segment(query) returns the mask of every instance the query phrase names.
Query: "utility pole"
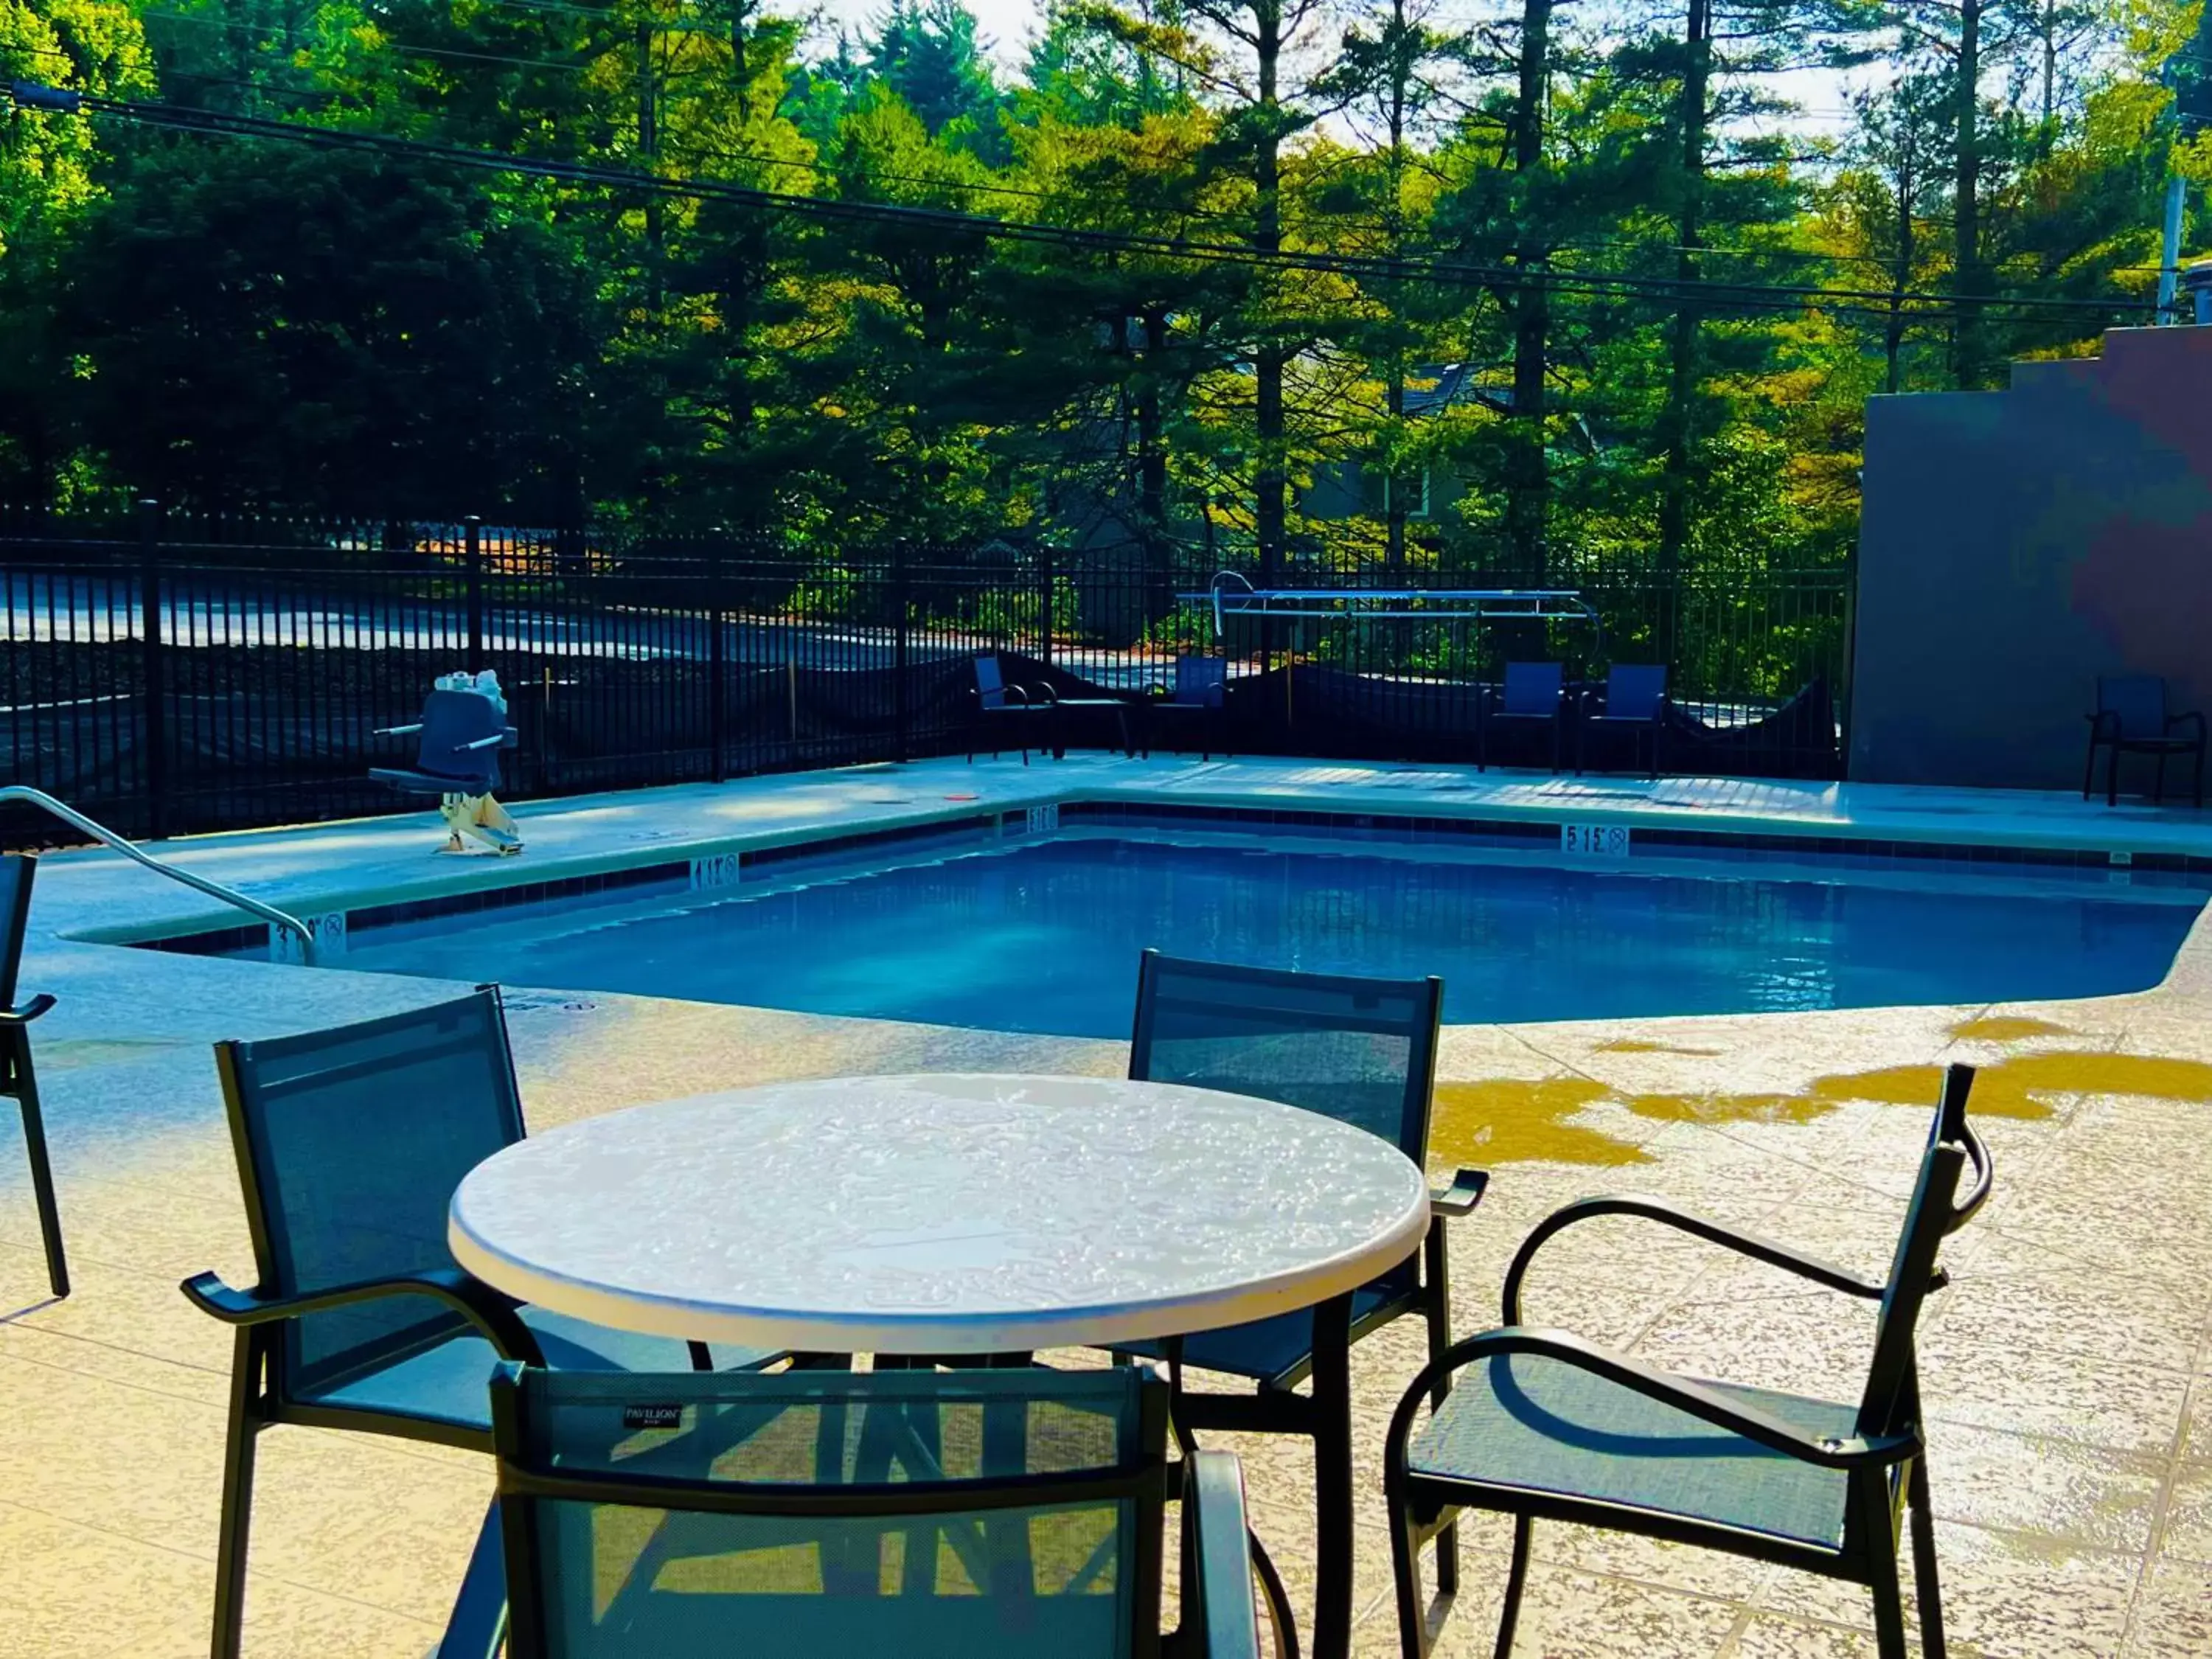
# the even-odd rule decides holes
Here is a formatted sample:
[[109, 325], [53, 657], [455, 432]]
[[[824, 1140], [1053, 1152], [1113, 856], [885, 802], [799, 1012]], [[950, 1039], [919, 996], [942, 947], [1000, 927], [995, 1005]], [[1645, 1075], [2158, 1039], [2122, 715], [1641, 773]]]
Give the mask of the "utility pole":
[[2181, 238], [2187, 195], [2187, 180], [2178, 171], [2170, 175], [2166, 203], [2162, 249], [2157, 296], [2156, 320], [2162, 325], [2186, 321], [2175, 304], [2179, 280]]

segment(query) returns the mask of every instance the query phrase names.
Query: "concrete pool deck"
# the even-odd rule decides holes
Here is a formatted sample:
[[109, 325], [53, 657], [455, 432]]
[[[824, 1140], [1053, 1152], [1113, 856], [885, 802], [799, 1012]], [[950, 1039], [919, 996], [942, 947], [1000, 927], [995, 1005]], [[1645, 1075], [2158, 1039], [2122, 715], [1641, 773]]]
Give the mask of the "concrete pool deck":
[[[1974, 1108], [1999, 1162], [1995, 1198], [1945, 1255], [1955, 1279], [1923, 1322], [1922, 1349], [1948, 1626], [1955, 1651], [1987, 1656], [2163, 1656], [2212, 1652], [2212, 1224], [2203, 1135], [2212, 1108], [2212, 929], [2201, 921], [2165, 984], [2141, 994], [2061, 1003], [1449, 1029], [1442, 1060], [1436, 1156], [1496, 1169], [1491, 1199], [1452, 1235], [1456, 1330], [1494, 1324], [1504, 1261], [1543, 1213], [1595, 1190], [1652, 1191], [1870, 1273], [1883, 1269], [1943, 1061], [1982, 1064]], [[0, 1659], [204, 1653], [229, 1339], [178, 1296], [176, 1280], [207, 1267], [247, 1283], [252, 1259], [208, 1044], [360, 1018], [451, 994], [449, 983], [136, 951], [84, 941], [232, 927], [236, 914], [105, 854], [63, 854], [42, 866], [22, 985], [62, 999], [33, 1033], [78, 1291], [49, 1304], [15, 1132], [0, 1131]], [[1060, 763], [933, 762], [526, 805], [521, 860], [438, 860], [424, 816], [173, 842], [162, 852], [277, 905], [313, 915], [486, 884], [531, 883], [832, 835], [1087, 799], [1430, 817], [1561, 817], [1781, 835], [2212, 857], [2212, 817], [2039, 795], [1767, 782], [1577, 779], [1284, 761], [1136, 763], [1081, 757]], [[247, 1654], [419, 1656], [434, 1642], [489, 1486], [481, 1458], [393, 1442], [290, 1428], [264, 1437]], [[538, 1127], [626, 1104], [772, 1079], [917, 1069], [1120, 1071], [1123, 1046], [523, 987], [511, 1011], [526, 1109]], [[1860, 1378], [1871, 1326], [1866, 1310], [1692, 1244], [1604, 1222], [1559, 1241], [1531, 1282], [1530, 1315], [1680, 1370], [1845, 1397]], [[1519, 1655], [1870, 1655], [1863, 1595], [1797, 1575], [1671, 1547], [1540, 1526]], [[1418, 1362], [1419, 1334], [1401, 1328], [1358, 1346], [1361, 1652], [1395, 1651], [1377, 1473], [1383, 1420]], [[1294, 1443], [1222, 1437], [1245, 1456], [1259, 1528], [1300, 1587], [1312, 1531], [1308, 1462]], [[1475, 1522], [1443, 1652], [1487, 1652], [1504, 1562], [1502, 1530]]]

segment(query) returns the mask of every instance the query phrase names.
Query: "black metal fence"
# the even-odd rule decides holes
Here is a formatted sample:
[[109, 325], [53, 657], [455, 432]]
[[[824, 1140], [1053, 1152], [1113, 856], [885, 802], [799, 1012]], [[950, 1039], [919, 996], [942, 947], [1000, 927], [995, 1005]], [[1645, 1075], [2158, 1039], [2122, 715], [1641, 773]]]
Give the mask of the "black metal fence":
[[[366, 781], [372, 759], [405, 758], [404, 744], [376, 732], [412, 720], [434, 677], [459, 667], [497, 671], [521, 740], [505, 764], [514, 798], [950, 753], [965, 744], [974, 653], [994, 649], [1027, 659], [1018, 672], [1134, 691], [1167, 680], [1177, 652], [1212, 650], [1232, 657], [1231, 720], [1240, 751], [1445, 760], [1469, 758], [1483, 674], [1504, 655], [1560, 655], [1581, 675], [1613, 660], [1667, 660], [1681, 708], [1680, 769], [1832, 775], [1849, 599], [1844, 570], [1696, 572], [1662, 581], [1648, 570], [1553, 567], [1535, 583], [1581, 589], [1601, 625], [1236, 621], [1217, 639], [1206, 606], [1179, 602], [1239, 557], [1188, 547], [915, 546], [799, 550], [733, 534], [678, 538], [403, 520], [338, 523], [187, 517], [142, 504], [131, 514], [74, 518], [0, 511], [0, 782], [32, 784], [139, 836], [343, 817], [410, 806]], [[1426, 571], [1419, 580], [1450, 586], [1515, 585], [1512, 571]], [[1376, 583], [1379, 573], [1297, 567], [1282, 580]], [[8, 823], [0, 839], [33, 839], [28, 823]]]

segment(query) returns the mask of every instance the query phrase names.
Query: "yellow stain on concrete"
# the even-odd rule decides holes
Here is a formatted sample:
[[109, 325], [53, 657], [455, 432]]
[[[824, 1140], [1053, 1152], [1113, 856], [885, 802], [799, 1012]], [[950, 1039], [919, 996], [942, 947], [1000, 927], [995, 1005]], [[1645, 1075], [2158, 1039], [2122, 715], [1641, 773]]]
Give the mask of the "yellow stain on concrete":
[[1598, 1045], [1592, 1052], [1626, 1054], [1667, 1054], [1702, 1057], [1717, 1057], [1725, 1051], [1716, 1048], [1686, 1047], [1659, 1042], [1623, 1037]]
[[[1502, 1162], [1534, 1160], [1598, 1165], [1622, 1165], [1650, 1161], [1644, 1151], [1600, 1129], [1569, 1121], [1592, 1105], [1612, 1099], [1646, 1119], [1709, 1124], [1745, 1121], [1808, 1123], [1850, 1102], [1932, 1108], [1940, 1098], [1944, 1067], [1927, 1063], [1818, 1077], [1802, 1092], [1618, 1093], [1595, 1079], [1578, 1076], [1439, 1084], [1436, 1091], [1431, 1144], [1438, 1158]], [[2034, 1121], [2052, 1115], [2051, 1097], [2087, 1094], [2134, 1095], [2179, 1102], [2212, 1103], [2212, 1063], [2099, 1051], [2017, 1054], [1978, 1069], [1969, 1108], [1973, 1115]]]
[[1599, 1130], [1566, 1121], [1588, 1107], [1611, 1096], [1610, 1089], [1594, 1079], [1569, 1076], [1535, 1080], [1504, 1079], [1438, 1084], [1434, 1091], [1431, 1146], [1437, 1158], [1452, 1161], [1488, 1162], [1544, 1161], [1595, 1165], [1624, 1165], [1650, 1161], [1640, 1149]]
[[2042, 1036], [2062, 1036], [2076, 1035], [2072, 1030], [2037, 1018], [1996, 1016], [1966, 1019], [1948, 1027], [1946, 1034], [1954, 1039], [2003, 1042]]

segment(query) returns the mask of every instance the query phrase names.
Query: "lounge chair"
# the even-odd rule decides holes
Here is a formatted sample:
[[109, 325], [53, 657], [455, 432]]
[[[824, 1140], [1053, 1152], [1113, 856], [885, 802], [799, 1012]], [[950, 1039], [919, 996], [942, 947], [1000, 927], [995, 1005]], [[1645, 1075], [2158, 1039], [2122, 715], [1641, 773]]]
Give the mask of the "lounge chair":
[[374, 768], [370, 779], [406, 793], [438, 796], [448, 833], [444, 852], [464, 852], [471, 839], [501, 854], [517, 854], [524, 848], [517, 824], [492, 793], [501, 783], [497, 750], [514, 746], [518, 734], [505, 721], [505, 707], [493, 682], [489, 690], [434, 688], [416, 723], [378, 731], [380, 736], [419, 735], [417, 759], [414, 769]]
[[[590, 1370], [661, 1370], [714, 1363], [704, 1346], [623, 1333], [518, 1303], [465, 1273], [446, 1244], [447, 1212], [453, 1190], [475, 1164], [522, 1137], [523, 1122], [500, 1001], [491, 989], [392, 1017], [295, 1036], [216, 1047], [259, 1283], [241, 1291], [206, 1272], [182, 1283], [187, 1299], [235, 1331], [214, 1613], [215, 1659], [235, 1659], [240, 1639], [257, 1434], [276, 1423], [352, 1430], [481, 1450], [492, 1447], [487, 1379], [497, 1358]], [[480, 1549], [471, 1593], [481, 1607], [498, 1588], [480, 1582], [498, 1556]], [[724, 1364], [757, 1366], [778, 1356], [724, 1350]]]
[[1564, 687], [1564, 665], [1555, 661], [1507, 662], [1501, 686], [1495, 694], [1486, 692], [1477, 709], [1477, 769], [1486, 769], [1492, 728], [1501, 722], [1510, 726], [1549, 726], [1551, 769], [1555, 775], [1560, 769], [1569, 703]]
[[18, 1105], [51, 1291], [55, 1298], [67, 1297], [70, 1289], [58, 1212], [27, 1027], [54, 1006], [54, 997], [40, 994], [19, 1008], [15, 1001], [21, 955], [26, 941], [36, 860], [28, 856], [0, 856], [0, 1092]]
[[[1940, 1659], [1944, 1647], [1913, 1334], [1924, 1297], [1946, 1281], [1936, 1261], [1942, 1239], [1972, 1218], [1990, 1193], [1991, 1159], [1965, 1117], [1973, 1070], [1956, 1065], [1948, 1073], [1887, 1282], [1877, 1283], [1646, 1199], [1595, 1198], [1554, 1212], [1524, 1241], [1504, 1279], [1504, 1326], [1460, 1342], [1419, 1373], [1394, 1415], [1385, 1443], [1384, 1474], [1404, 1659], [1424, 1659], [1432, 1638], [1418, 1576], [1419, 1548], [1468, 1507], [1513, 1515], [1514, 1542], [1495, 1652], [1509, 1656], [1537, 1517], [1698, 1545], [1857, 1583], [1870, 1589], [1881, 1659], [1905, 1659], [1906, 1638], [1897, 1557], [1903, 1510], [1908, 1508], [1924, 1655]], [[1539, 1248], [1565, 1228], [1600, 1216], [1634, 1217], [1694, 1237], [1839, 1292], [1880, 1303], [1880, 1319], [1865, 1386], [1857, 1401], [1838, 1402], [1673, 1375], [1562, 1331], [1523, 1323], [1521, 1287]], [[1975, 1179], [1962, 1196], [1958, 1182], [1969, 1164]], [[1414, 1428], [1424, 1402], [1431, 1407], [1426, 1425]]]
[[2207, 727], [2203, 713], [2168, 714], [2166, 680], [2152, 676], [2099, 676], [2097, 682], [2097, 711], [2087, 717], [2091, 726], [2082, 796], [2086, 801], [2092, 793], [2098, 751], [2101, 746], [2108, 750], [2106, 785], [2108, 805], [2117, 805], [2118, 763], [2123, 753], [2152, 755], [2157, 762], [2153, 795], [2154, 804], [2161, 803], [2166, 759], [2178, 755], [2192, 757], [2194, 805], [2203, 807]]
[[[1090, 1659], [1168, 1653], [1258, 1659], [1260, 1634], [1240, 1468], [1227, 1453], [1201, 1452], [1172, 1468], [1166, 1460], [1168, 1389], [1147, 1370], [791, 1371], [765, 1376], [592, 1376], [503, 1364], [490, 1384], [506, 1570], [511, 1593], [507, 1659], [659, 1659], [711, 1654], [991, 1656], [991, 1659]], [[1161, 1639], [1164, 1504], [1172, 1495], [1183, 1502], [1182, 1632]], [[472, 1623], [447, 1634], [440, 1659], [489, 1659], [480, 1630]]]
[[1225, 747], [1226, 660], [1218, 657], [1182, 656], [1175, 659], [1173, 688], [1165, 696], [1157, 696], [1144, 705], [1146, 753], [1149, 756], [1155, 731], [1172, 732], [1177, 753], [1183, 751], [1182, 736], [1190, 727], [1197, 727], [1203, 760], [1210, 761], [1213, 747]]
[[[1192, 1085], [1282, 1102], [1362, 1127], [1389, 1141], [1425, 1170], [1443, 986], [1438, 979], [1399, 981], [1316, 975], [1171, 958], [1149, 950], [1142, 957], [1129, 1077]], [[1432, 1194], [1432, 1219], [1422, 1251], [1377, 1280], [1317, 1308], [1116, 1352], [1167, 1359], [1175, 1389], [1175, 1419], [1186, 1429], [1299, 1434], [1315, 1441], [1319, 1557], [1314, 1650], [1341, 1651], [1348, 1639], [1352, 1609], [1352, 1460], [1349, 1345], [1405, 1315], [1423, 1319], [1432, 1358], [1449, 1345], [1449, 1302], [1444, 1223], [1474, 1210], [1488, 1181], [1482, 1172], [1462, 1170], [1449, 1188]], [[1250, 1395], [1185, 1390], [1181, 1376], [1185, 1364], [1251, 1380]], [[1455, 1583], [1455, 1560], [1448, 1541], [1440, 1547], [1440, 1573]]]
[[1052, 749], [1056, 756], [1065, 750], [1054, 744], [1053, 702], [1048, 687], [1029, 687], [1005, 681], [998, 658], [987, 653], [974, 659], [975, 688], [967, 760], [972, 764], [978, 749], [988, 746], [994, 760], [1000, 757], [999, 733], [1018, 730], [1024, 764], [1030, 764], [1030, 731], [1038, 732], [1037, 747]]
[[1586, 696], [1577, 739], [1577, 772], [1586, 762], [1589, 739], [1591, 732], [1624, 731], [1632, 738], [1632, 758], [1648, 751], [1647, 776], [1656, 779], [1659, 772], [1662, 743], [1671, 705], [1667, 690], [1668, 669], [1662, 665], [1615, 665], [1609, 670], [1605, 688], [1593, 705]]

